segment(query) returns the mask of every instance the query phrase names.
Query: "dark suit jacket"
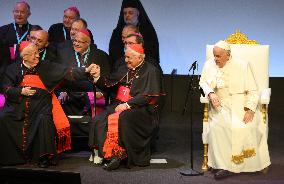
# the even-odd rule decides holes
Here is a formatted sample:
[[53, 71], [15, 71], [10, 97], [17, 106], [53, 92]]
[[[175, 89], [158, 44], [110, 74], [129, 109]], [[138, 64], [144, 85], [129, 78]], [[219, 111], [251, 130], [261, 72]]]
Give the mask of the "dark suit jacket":
[[[110, 68], [109, 63], [110, 65], [109, 57], [107, 53], [97, 48], [98, 47], [94, 44], [91, 44], [90, 47], [90, 52], [86, 62], [87, 62], [87, 66], [88, 66], [93, 63], [94, 63], [100, 66], [102, 75], [106, 75], [110, 73]], [[56, 62], [69, 66], [77, 66], [77, 62], [73, 45], [71, 40], [68, 40], [64, 42], [59, 44], [58, 43], [57, 50]]]
[[[90, 52], [86, 61], [86, 66], [88, 66], [93, 63], [99, 65], [101, 70], [101, 74], [102, 76], [107, 75], [110, 73], [110, 64], [109, 57], [107, 53], [97, 48], [97, 46], [91, 43], [90, 48]], [[77, 66], [77, 62], [74, 49], [73, 46], [72, 41], [68, 40], [64, 42], [57, 45], [57, 54], [55, 62], [57, 62], [66, 66]], [[77, 85], [72, 84], [72, 90], [75, 91], [80, 91], [80, 89], [82, 88], [79, 86], [75, 86]], [[84, 89], [86, 90], [81, 90], [82, 91], [88, 91], [92, 89]], [[79, 84], [78, 82], [75, 83]]]

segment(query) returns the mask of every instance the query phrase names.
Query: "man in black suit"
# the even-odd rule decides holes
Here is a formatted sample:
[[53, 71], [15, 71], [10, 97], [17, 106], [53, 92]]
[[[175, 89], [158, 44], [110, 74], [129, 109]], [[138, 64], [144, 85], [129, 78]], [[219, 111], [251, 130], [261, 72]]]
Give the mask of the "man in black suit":
[[51, 25], [48, 31], [49, 35], [49, 42], [51, 43], [55, 43], [55, 44], [63, 42], [66, 40], [70, 40], [70, 29], [73, 22], [75, 20], [79, 18], [80, 18], [80, 14], [79, 10], [75, 7], [70, 7], [64, 10], [63, 22], [62, 23], [58, 23]]
[[8, 46], [10, 51], [10, 57], [12, 61], [14, 61], [17, 54], [17, 45], [21, 43], [22, 41], [26, 40], [32, 26], [28, 21], [28, 19], [31, 14], [30, 7], [28, 3], [24, 1], [20, 1], [22, 2], [17, 2], [14, 7], [13, 14], [14, 18], [14, 22], [0, 27], [0, 39], [4, 45]]
[[[86, 67], [93, 63], [101, 66], [102, 75], [107, 75], [110, 71], [109, 58], [107, 54], [102, 50], [98, 49], [96, 45], [91, 43], [91, 39], [88, 30], [83, 29], [78, 32], [73, 40], [73, 44], [62, 44], [58, 45], [57, 52], [57, 57], [56, 61], [64, 65], [71, 66], [77, 66], [81, 67], [84, 66]], [[93, 91], [93, 85], [88, 81], [81, 81], [77, 82], [67, 83], [58, 90], [59, 94], [59, 100], [60, 100], [64, 110], [67, 115], [91, 115], [90, 102], [88, 96], [87, 91]], [[96, 98], [102, 98], [105, 94], [101, 92], [96, 92]], [[65, 92], [70, 91], [72, 92]]]

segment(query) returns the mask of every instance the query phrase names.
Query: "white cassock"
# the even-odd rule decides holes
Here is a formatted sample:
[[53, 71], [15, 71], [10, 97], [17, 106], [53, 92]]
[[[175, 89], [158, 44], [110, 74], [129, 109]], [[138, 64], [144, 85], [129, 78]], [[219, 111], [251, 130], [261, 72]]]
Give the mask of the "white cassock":
[[[262, 118], [258, 103], [259, 101], [259, 92], [252, 72], [249, 63], [235, 58], [230, 58], [223, 68], [219, 68], [215, 63], [214, 59], [207, 61], [204, 66], [200, 81], [200, 85], [207, 97], [210, 92], [215, 92], [221, 100], [221, 106], [217, 109], [213, 108], [212, 104], [209, 105], [209, 117], [208, 121], [209, 125], [208, 140], [208, 166], [217, 169], [222, 169], [237, 173], [242, 172], [250, 172], [259, 171], [265, 168], [271, 164], [269, 154], [267, 142], [267, 124], [264, 123]], [[243, 120], [245, 112], [245, 107], [255, 112], [252, 122], [245, 124]]]

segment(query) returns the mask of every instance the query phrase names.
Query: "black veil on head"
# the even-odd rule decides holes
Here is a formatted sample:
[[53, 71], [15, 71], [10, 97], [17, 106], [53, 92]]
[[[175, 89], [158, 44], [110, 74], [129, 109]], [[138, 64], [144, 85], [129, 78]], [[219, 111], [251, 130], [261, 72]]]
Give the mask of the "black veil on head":
[[122, 3], [119, 17], [117, 25], [112, 34], [109, 45], [109, 54], [111, 58], [114, 62], [120, 58], [124, 56], [124, 45], [121, 38], [121, 34], [123, 29], [126, 24], [125, 25], [124, 18], [123, 9], [127, 7], [137, 8], [139, 12], [138, 21], [139, 21], [137, 26], [144, 39], [145, 54], [153, 58], [159, 63], [159, 44], [157, 35], [155, 30], [143, 6], [140, 1], [141, 0], [123, 0]]
[[139, 22], [138, 25], [143, 27], [147, 26], [149, 30], [149, 27], [154, 30], [154, 28], [144, 8], [142, 4], [139, 0], [123, 0], [120, 12], [119, 20], [118, 21], [117, 28], [120, 28], [122, 30], [125, 25], [123, 11], [123, 9], [128, 7], [137, 8], [139, 12], [139, 16], [138, 18]]

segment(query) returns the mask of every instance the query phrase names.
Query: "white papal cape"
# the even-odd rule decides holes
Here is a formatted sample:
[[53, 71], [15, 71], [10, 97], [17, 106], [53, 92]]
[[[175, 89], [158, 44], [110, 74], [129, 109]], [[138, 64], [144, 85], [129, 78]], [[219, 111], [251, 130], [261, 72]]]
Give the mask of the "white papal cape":
[[[267, 142], [267, 124], [264, 123], [262, 118], [258, 103], [259, 101], [259, 92], [251, 69], [249, 63], [235, 58], [230, 58], [223, 68], [219, 68], [215, 63], [214, 59], [207, 61], [204, 66], [200, 80], [200, 84], [207, 97], [210, 92], [215, 92], [219, 97], [221, 101], [221, 107], [215, 109], [210, 103], [209, 108], [209, 112], [208, 153], [208, 166], [217, 169], [222, 169], [237, 173], [242, 172], [250, 172], [259, 171], [270, 165], [270, 160]], [[255, 112], [253, 121], [246, 124], [242, 121], [245, 113], [245, 107], [250, 109]]]

